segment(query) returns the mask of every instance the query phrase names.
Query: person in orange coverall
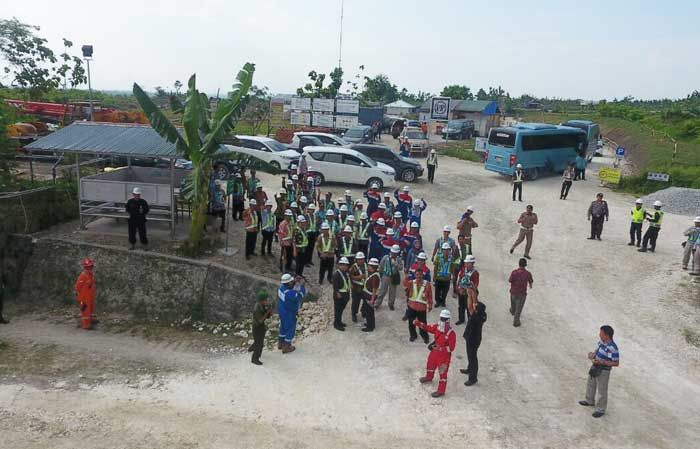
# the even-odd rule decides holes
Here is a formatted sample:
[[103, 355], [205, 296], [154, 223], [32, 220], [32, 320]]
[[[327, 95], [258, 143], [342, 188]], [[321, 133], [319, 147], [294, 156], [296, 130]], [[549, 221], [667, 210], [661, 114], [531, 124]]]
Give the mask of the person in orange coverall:
[[430, 345], [431, 349], [427, 362], [426, 375], [420, 379], [420, 383], [425, 383], [432, 382], [436, 368], [439, 373], [439, 382], [437, 391], [432, 393], [432, 397], [436, 398], [444, 395], [446, 390], [448, 372], [451, 359], [451, 353], [454, 351], [456, 343], [456, 334], [450, 325], [450, 319], [451, 315], [449, 310], [443, 309], [440, 313], [440, 320], [437, 324], [428, 325], [416, 319], [413, 324], [434, 335], [434, 342]]
[[93, 272], [94, 265], [94, 261], [89, 258], [82, 259], [83, 270], [77, 278], [74, 288], [76, 292], [76, 298], [79, 304], [81, 319], [81, 327], [87, 330], [92, 329], [94, 318], [94, 305], [96, 289], [96, 285]]

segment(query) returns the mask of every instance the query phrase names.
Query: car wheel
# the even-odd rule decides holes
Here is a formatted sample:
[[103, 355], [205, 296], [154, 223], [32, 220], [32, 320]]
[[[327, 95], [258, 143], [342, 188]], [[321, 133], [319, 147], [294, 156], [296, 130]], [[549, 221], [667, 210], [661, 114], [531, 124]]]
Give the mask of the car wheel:
[[275, 161], [272, 161], [271, 160], [270, 165], [274, 170], [281, 171], [281, 166], [279, 162]]
[[416, 174], [414, 170], [412, 169], [406, 169], [402, 172], [401, 177], [401, 179], [406, 182], [414, 182], [416, 178]]
[[367, 182], [366, 185], [368, 188], [371, 187], [372, 184], [377, 184], [379, 189], [383, 189], [383, 182], [380, 178], [372, 177], [374, 178], [370, 178]]
[[539, 174], [538, 168], [536, 166], [535, 168], [527, 169], [526, 173], [528, 181], [529, 180], [535, 180], [538, 178]]
[[315, 187], [316, 186], [321, 186], [325, 181], [325, 180], [324, 176], [320, 173], [313, 173], [312, 177], [313, 177]]

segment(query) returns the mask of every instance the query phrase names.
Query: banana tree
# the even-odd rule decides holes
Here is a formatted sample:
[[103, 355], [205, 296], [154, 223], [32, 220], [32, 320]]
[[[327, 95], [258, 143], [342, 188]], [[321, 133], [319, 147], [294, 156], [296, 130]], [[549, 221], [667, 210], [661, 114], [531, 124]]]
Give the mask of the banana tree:
[[[251, 86], [255, 67], [253, 63], [246, 63], [239, 72], [229, 97], [220, 101], [212, 115], [208, 96], [196, 89], [196, 75], [192, 75], [188, 82], [188, 88], [184, 103], [175, 98], [171, 99], [172, 111], [182, 116], [182, 127], [180, 131], [141, 88], [138, 84], [134, 83], [133, 92], [154, 130], [166, 140], [176, 145], [177, 151], [181, 157], [192, 161], [192, 171], [188, 178], [184, 196], [192, 203], [192, 220], [186, 249], [187, 253], [196, 254], [200, 250], [206, 217], [209, 184], [213, 160], [221, 158], [221, 145], [224, 138], [233, 131], [238, 120], [244, 109], [248, 99], [248, 92]], [[251, 161], [252, 157], [237, 155], [232, 151], [225, 157], [230, 158], [236, 157], [248, 165], [264, 165], [261, 160]]]

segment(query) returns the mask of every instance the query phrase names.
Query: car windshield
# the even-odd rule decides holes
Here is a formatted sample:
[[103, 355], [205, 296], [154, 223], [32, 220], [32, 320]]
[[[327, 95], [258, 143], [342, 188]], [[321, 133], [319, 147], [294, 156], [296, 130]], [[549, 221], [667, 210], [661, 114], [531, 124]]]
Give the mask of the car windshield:
[[344, 146], [348, 145], [352, 144], [351, 143], [345, 140], [341, 137], [339, 136], [335, 136], [334, 138], [339, 144]]
[[289, 148], [283, 144], [275, 140], [269, 140], [271, 141], [266, 141], [267, 146], [269, 146], [273, 151], [278, 152], [285, 151], [289, 150]]
[[407, 132], [406, 137], [408, 137], [410, 139], [425, 139], [425, 135], [421, 132], [415, 131], [409, 131], [411, 132]]
[[459, 120], [450, 120], [447, 125], [449, 129], [450, 128], [457, 128], [461, 127], [464, 122], [463, 122]]
[[351, 128], [345, 133], [345, 137], [355, 138], [364, 136], [365, 130], [364, 128]]

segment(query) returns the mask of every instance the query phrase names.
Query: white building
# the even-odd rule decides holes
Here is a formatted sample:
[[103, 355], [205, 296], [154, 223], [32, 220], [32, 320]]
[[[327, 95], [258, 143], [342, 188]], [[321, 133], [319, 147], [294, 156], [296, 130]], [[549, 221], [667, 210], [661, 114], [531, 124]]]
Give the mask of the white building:
[[405, 101], [401, 100], [397, 100], [384, 106], [384, 111], [386, 115], [397, 116], [404, 116], [411, 113], [415, 111], [416, 107]]

